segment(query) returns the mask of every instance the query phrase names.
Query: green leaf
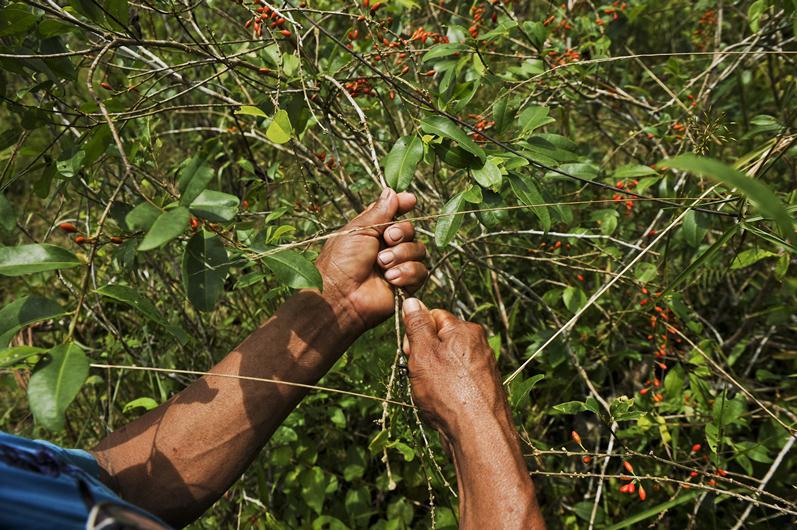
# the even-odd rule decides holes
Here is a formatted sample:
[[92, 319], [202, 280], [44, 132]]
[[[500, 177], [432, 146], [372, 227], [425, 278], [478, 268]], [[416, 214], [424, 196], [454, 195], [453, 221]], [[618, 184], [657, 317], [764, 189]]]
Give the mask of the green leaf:
[[777, 256], [776, 253], [762, 249], [752, 248], [753, 249], [748, 249], [736, 255], [731, 264], [731, 269], [735, 270], [747, 267], [767, 258]]
[[699, 212], [690, 209], [684, 216], [682, 227], [682, 231], [684, 238], [689, 245], [693, 247], [698, 247], [704, 238], [707, 231], [707, 223], [705, 217]]
[[441, 216], [438, 220], [435, 229], [435, 243], [438, 248], [444, 248], [450, 243], [455, 236], [463, 220], [463, 214], [455, 214], [462, 210], [462, 206], [464, 202], [464, 193], [459, 193], [450, 199], [444, 206], [441, 212]]
[[417, 165], [423, 156], [424, 149], [422, 141], [415, 135], [410, 135], [399, 138], [393, 146], [385, 159], [384, 167], [387, 184], [396, 191], [403, 191], [408, 188], [412, 180]]
[[75, 267], [81, 265], [80, 260], [69, 250], [50, 244], [29, 244], [11, 247], [0, 247], [0, 275], [11, 276], [17, 276], [46, 271]]
[[454, 141], [463, 149], [484, 161], [486, 156], [483, 150], [457, 126], [454, 122], [443, 116], [430, 116], [423, 119], [420, 124], [422, 130], [430, 134], [434, 134]]
[[635, 276], [636, 280], [643, 284], [649, 282], [655, 278], [658, 274], [658, 268], [654, 263], [643, 262], [638, 264], [635, 270]]
[[163, 246], [183, 233], [189, 224], [191, 213], [187, 208], [181, 206], [163, 213], [157, 218], [138, 247], [138, 251], [146, 251], [162, 247]]
[[0, 193], [0, 228], [7, 233], [11, 233], [16, 226], [17, 215], [13, 207], [3, 193]]
[[185, 344], [189, 340], [189, 336], [183, 329], [178, 326], [169, 325], [168, 322], [152, 302], [137, 290], [128, 286], [116, 284], [108, 284], [97, 289], [96, 292], [101, 295], [123, 303], [132, 307], [153, 322], [163, 327], [178, 340], [181, 344]]
[[477, 209], [482, 210], [477, 213], [480, 222], [489, 228], [493, 228], [499, 226], [507, 221], [509, 212], [505, 209], [507, 205], [500, 194], [487, 190], [483, 190], [483, 200]]
[[19, 330], [32, 323], [55, 318], [66, 314], [65, 310], [59, 305], [53, 301], [37, 295], [32, 295], [15, 299], [0, 309], [0, 347], [5, 347]]
[[576, 414], [585, 411], [586, 407], [584, 403], [580, 401], [571, 401], [552, 406], [554, 413], [552, 414], [568, 414], [566, 415]]
[[645, 165], [635, 165], [626, 165], [616, 169], [612, 176], [612, 180], [617, 180], [640, 177], [644, 176], [657, 175], [657, 171]]
[[763, 183], [747, 176], [738, 170], [711, 158], [699, 157], [692, 154], [685, 154], [661, 162], [672, 168], [682, 170], [709, 177], [722, 183], [729, 187], [738, 189], [763, 215], [772, 219], [778, 226], [783, 234], [793, 245], [797, 245], [797, 235], [794, 229], [794, 220], [776, 195]]
[[38, 363], [29, 381], [27, 392], [30, 407], [37, 422], [51, 431], [59, 431], [63, 429], [65, 421], [64, 413], [76, 396], [88, 375], [89, 367], [89, 362], [82, 349], [74, 343], [58, 345], [50, 351], [46, 358]]
[[161, 215], [162, 211], [158, 208], [147, 202], [142, 202], [125, 215], [125, 222], [130, 229], [134, 231], [145, 230], [149, 230], [157, 218]]
[[502, 182], [502, 174], [500, 168], [496, 165], [494, 161], [488, 158], [484, 165], [480, 168], [472, 170], [472, 175], [479, 185], [485, 188], [490, 188], [494, 190], [498, 190]]
[[224, 291], [224, 283], [229, 265], [227, 252], [222, 240], [215, 234], [203, 230], [193, 236], [186, 246], [182, 262], [183, 282], [188, 298], [193, 306], [200, 311], [212, 311]]
[[299, 253], [291, 250], [283, 250], [273, 254], [264, 256], [263, 260], [268, 268], [276, 275], [278, 280], [283, 284], [296, 289], [311, 288], [322, 289], [323, 282], [320, 274], [312, 262], [311, 262]]
[[11, 35], [24, 33], [36, 23], [37, 17], [32, 13], [30, 8], [20, 3], [13, 3], [0, 8], [0, 37], [10, 36]]
[[518, 123], [521, 128], [521, 134], [525, 135], [531, 133], [538, 128], [555, 121], [552, 117], [549, 116], [549, 110], [547, 107], [537, 106], [530, 106], [523, 109], [518, 116]]
[[266, 133], [266, 137], [271, 141], [277, 144], [283, 144], [289, 142], [293, 134], [293, 129], [287, 111], [280, 109], [275, 115], [271, 123], [268, 127]]
[[571, 313], [575, 313], [585, 305], [587, 301], [586, 295], [583, 290], [577, 287], [569, 286], [563, 291], [562, 298], [566, 307]]
[[194, 157], [188, 163], [182, 170], [178, 179], [178, 187], [181, 193], [180, 202], [180, 206], [189, 206], [205, 189], [214, 176], [213, 169], [206, 164], [204, 158]]
[[463, 197], [465, 201], [474, 204], [479, 204], [483, 202], [483, 195], [481, 187], [477, 185], [472, 185], [463, 192]]
[[36, 359], [49, 350], [32, 346], [23, 345], [0, 350], [0, 369], [12, 368], [25, 365], [25, 363], [30, 363], [32, 359]]
[[208, 220], [212, 222], [228, 222], [232, 220], [238, 212], [238, 208], [240, 201], [237, 197], [226, 193], [210, 190], [204, 190], [190, 205], [190, 211], [197, 216]]
[[537, 206], [545, 203], [541, 194], [531, 179], [523, 179], [516, 175], [510, 175], [509, 179], [512, 190], [518, 199], [524, 204], [530, 206], [533, 213], [537, 216], [540, 221], [544, 231], [548, 231], [551, 226], [551, 221], [550, 214], [546, 206]]
[[69, 3], [77, 12], [91, 20], [98, 23], [102, 23], [104, 18], [103, 12], [95, 0], [69, 0]]
[[105, 7], [108, 12], [106, 15], [109, 23], [116, 29], [121, 29], [128, 24], [129, 13], [128, 0], [105, 0]]
[[122, 412], [125, 414], [137, 408], [142, 408], [146, 411], [152, 410], [158, 406], [157, 401], [152, 398], [148, 397], [142, 397], [133, 400], [125, 404]]
[[751, 4], [747, 12], [747, 17], [750, 28], [754, 33], [758, 32], [760, 28], [760, 21], [761, 17], [766, 11], [769, 6], [769, 2], [766, 0], [757, 0]]
[[517, 409], [530, 401], [529, 393], [537, 383], [545, 377], [544, 374], [537, 374], [527, 379], [517, 378], [512, 381], [510, 385], [510, 399], [513, 409]]
[[665, 502], [657, 505], [649, 509], [635, 514], [614, 525], [609, 526], [604, 530], [619, 530], [630, 527], [644, 520], [658, 515], [677, 506], [691, 501], [700, 494], [700, 491], [692, 491]]
[[435, 59], [443, 57], [447, 57], [456, 53], [464, 51], [468, 49], [464, 44], [458, 43], [443, 43], [431, 47], [428, 52], [426, 52], [422, 58], [422, 62], [426, 62]]
[[246, 115], [259, 117], [266, 118], [268, 117], [266, 113], [258, 107], [245, 105], [241, 106], [239, 110], [235, 111], [235, 115]]

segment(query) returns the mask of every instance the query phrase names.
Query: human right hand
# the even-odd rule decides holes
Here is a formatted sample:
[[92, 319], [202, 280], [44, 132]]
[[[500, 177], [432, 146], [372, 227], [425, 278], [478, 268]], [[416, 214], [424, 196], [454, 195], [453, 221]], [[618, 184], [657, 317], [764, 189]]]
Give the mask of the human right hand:
[[472, 426], [485, 419], [508, 418], [509, 412], [493, 352], [488, 343], [482, 326], [459, 319], [447, 311], [436, 309], [429, 311], [423, 303], [414, 298], [408, 298], [403, 304], [403, 312], [406, 334], [404, 341], [404, 351], [408, 356], [408, 368], [413, 398], [426, 420], [448, 437], [457, 437], [463, 423]]
[[412, 395], [423, 417], [440, 431], [442, 444], [449, 449], [457, 472], [460, 506], [460, 529], [465, 530], [496, 528], [508, 530], [545, 530], [545, 524], [535, 497], [533, 484], [527, 470], [504, 391], [501, 384], [494, 356], [481, 326], [461, 320], [444, 310], [429, 310], [416, 298], [408, 298], [402, 306], [406, 328], [404, 350], [407, 356]]

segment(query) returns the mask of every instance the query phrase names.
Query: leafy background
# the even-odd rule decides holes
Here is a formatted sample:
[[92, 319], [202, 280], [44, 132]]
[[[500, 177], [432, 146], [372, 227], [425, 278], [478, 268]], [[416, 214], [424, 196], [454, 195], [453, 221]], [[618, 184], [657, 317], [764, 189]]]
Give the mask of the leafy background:
[[[324, 238], [376, 197], [384, 183], [416, 193], [418, 238], [429, 242], [433, 274], [421, 294], [425, 301], [484, 324], [508, 384], [510, 400], [550, 528], [769, 528], [795, 521], [795, 287], [795, 33], [795, 0], [579, 2], [349, 2], [326, 0], [272, 4], [219, 1], [0, 1], [0, 222], [2, 430], [88, 448], [105, 434], [169, 398], [225, 354], [296, 289], [320, 283], [312, 262]], [[358, 341], [327, 376], [283, 425], [242, 479], [197, 523], [195, 528], [452, 528], [456, 526], [455, 476], [433, 433], [422, 431], [411, 408], [381, 405], [384, 395], [408, 402], [404, 373], [396, 368], [393, 322], [387, 322]], [[341, 388], [378, 398], [366, 399], [334, 392]]]

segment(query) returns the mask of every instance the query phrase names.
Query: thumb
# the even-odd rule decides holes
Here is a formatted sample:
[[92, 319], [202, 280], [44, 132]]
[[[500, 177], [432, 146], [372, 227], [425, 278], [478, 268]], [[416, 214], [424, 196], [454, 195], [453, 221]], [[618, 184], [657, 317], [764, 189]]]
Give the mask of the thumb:
[[388, 226], [384, 223], [391, 223], [398, 212], [399, 204], [399, 200], [395, 191], [390, 188], [385, 188], [378, 200], [371, 205], [351, 222], [349, 226], [360, 227], [368, 227], [374, 225], [384, 225], [372, 227], [381, 235]]
[[430, 312], [422, 302], [415, 298], [408, 298], [404, 301], [402, 310], [404, 322], [406, 330], [406, 337], [409, 343], [409, 350], [414, 354], [430, 347], [437, 338], [437, 327], [435, 321]]

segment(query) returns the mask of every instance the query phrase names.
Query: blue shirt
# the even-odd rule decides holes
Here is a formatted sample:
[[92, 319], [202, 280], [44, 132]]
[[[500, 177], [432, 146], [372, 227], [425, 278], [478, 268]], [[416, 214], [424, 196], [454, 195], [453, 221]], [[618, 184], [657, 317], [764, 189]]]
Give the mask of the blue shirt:
[[35, 529], [84, 530], [90, 507], [80, 490], [80, 483], [85, 484], [94, 502], [110, 501], [139, 513], [147, 513], [121, 499], [99, 480], [99, 467], [95, 459], [87, 452], [75, 449], [65, 449], [46, 441], [27, 439], [0, 432], [0, 529]]

